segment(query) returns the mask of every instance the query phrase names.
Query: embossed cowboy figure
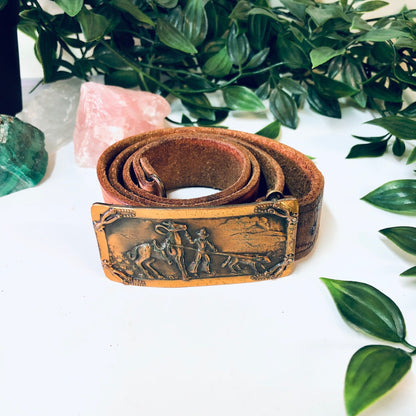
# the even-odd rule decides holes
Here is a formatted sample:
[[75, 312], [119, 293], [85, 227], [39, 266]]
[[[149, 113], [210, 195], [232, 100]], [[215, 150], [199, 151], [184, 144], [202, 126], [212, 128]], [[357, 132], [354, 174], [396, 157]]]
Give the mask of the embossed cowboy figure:
[[210, 267], [211, 261], [210, 255], [208, 253], [209, 251], [213, 252], [217, 251], [214, 245], [208, 238], [209, 234], [205, 228], [202, 228], [196, 233], [197, 237], [193, 240], [189, 242], [196, 247], [196, 252], [195, 256], [193, 260], [189, 266], [189, 271], [193, 274], [197, 274], [200, 266], [201, 266], [201, 271], [208, 273], [211, 273]]

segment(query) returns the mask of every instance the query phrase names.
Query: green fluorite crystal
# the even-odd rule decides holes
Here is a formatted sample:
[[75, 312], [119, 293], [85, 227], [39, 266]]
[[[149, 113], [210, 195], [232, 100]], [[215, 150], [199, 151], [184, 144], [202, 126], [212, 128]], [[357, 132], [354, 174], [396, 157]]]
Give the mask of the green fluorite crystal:
[[5, 115], [0, 115], [0, 196], [5, 195], [23, 189], [34, 186], [40, 182], [46, 171], [48, 160], [48, 155], [45, 149], [43, 132], [31, 125], [23, 122], [17, 118]]

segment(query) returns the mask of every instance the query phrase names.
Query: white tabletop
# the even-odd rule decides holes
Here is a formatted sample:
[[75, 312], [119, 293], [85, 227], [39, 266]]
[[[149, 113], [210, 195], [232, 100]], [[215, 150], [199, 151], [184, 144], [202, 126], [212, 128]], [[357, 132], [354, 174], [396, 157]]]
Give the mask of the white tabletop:
[[[173, 289], [125, 286], [108, 280], [102, 270], [90, 215], [91, 203], [102, 200], [94, 169], [79, 168], [75, 165], [72, 142], [51, 155], [47, 174], [38, 186], [0, 198], [1, 215], [0, 316], [0, 414], [10, 416], [159, 416], [164, 415], [177, 416], [273, 416], [344, 416], [343, 385], [348, 361], [356, 350], [365, 345], [383, 342], [355, 331], [343, 321], [320, 277], [366, 282], [378, 288], [397, 303], [406, 318], [409, 342], [416, 343], [416, 279], [398, 277], [401, 272], [415, 264], [415, 258], [400, 251], [377, 231], [383, 228], [401, 225], [415, 225], [415, 218], [381, 211], [359, 199], [388, 180], [414, 178], [413, 167], [389, 153], [381, 158], [349, 160], [345, 158], [351, 146], [358, 143], [351, 134], [364, 134], [367, 128], [362, 123], [372, 118], [370, 113], [344, 107], [341, 121], [322, 117], [305, 108], [300, 113], [301, 122], [297, 130], [283, 128], [281, 141], [313, 157], [326, 180], [321, 226], [318, 242], [312, 254], [298, 262], [293, 274], [275, 281], [205, 287]], [[368, 416], [414, 415], [416, 406], [416, 370], [415, 365], [397, 387], [361, 414]], [[235, 114], [224, 123], [231, 128], [252, 132], [259, 130], [271, 119], [268, 115]]]

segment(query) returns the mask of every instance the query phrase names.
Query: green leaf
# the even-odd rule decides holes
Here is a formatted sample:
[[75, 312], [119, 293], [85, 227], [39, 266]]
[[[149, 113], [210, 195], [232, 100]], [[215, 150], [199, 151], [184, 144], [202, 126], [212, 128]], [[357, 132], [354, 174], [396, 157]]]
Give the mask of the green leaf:
[[244, 33], [240, 34], [238, 32], [237, 25], [233, 24], [228, 34], [227, 39], [227, 51], [231, 61], [234, 65], [241, 66], [248, 58], [250, 51], [250, 47], [249, 42], [247, 37]]
[[345, 53], [345, 49], [334, 50], [334, 49], [326, 46], [322, 46], [311, 50], [310, 55], [311, 60], [312, 64], [312, 68], [314, 68], [320, 65], [325, 63], [331, 59], [337, 56], [341, 55]]
[[148, 16], [141, 10], [129, 0], [111, 0], [111, 4], [117, 8], [124, 11], [128, 13], [138, 21], [144, 23], [151, 25], [149, 26], [153, 26], [155, 25], [152, 19]]
[[222, 78], [228, 75], [232, 68], [232, 63], [227, 52], [226, 47], [221, 48], [216, 54], [212, 56], [207, 60], [203, 66], [203, 72], [208, 75], [213, 77]]
[[393, 70], [395, 75], [398, 80], [411, 85], [416, 86], [416, 77], [414, 73], [408, 72], [403, 69], [398, 65], [397, 65], [393, 67]]
[[295, 129], [299, 123], [296, 103], [292, 97], [279, 87], [277, 87], [270, 93], [269, 106], [270, 110], [274, 117], [284, 125], [290, 128]]
[[186, 38], [184, 34], [181, 32], [167, 20], [163, 18], [157, 18], [156, 32], [161, 42], [167, 46], [174, 49], [179, 50], [185, 53], [192, 54], [197, 53], [197, 50], [190, 40]]
[[247, 21], [249, 12], [252, 7], [252, 5], [250, 1], [244, 0], [239, 0], [234, 8], [230, 14], [229, 18], [232, 20], [236, 20]]
[[224, 126], [219, 126], [218, 124], [225, 120], [228, 116], [230, 111], [226, 110], [215, 110], [214, 113], [214, 118], [212, 119], [198, 118], [197, 123], [200, 126], [210, 126], [215, 125], [216, 127], [223, 128], [228, 128]]
[[305, 95], [308, 93], [306, 89], [297, 81], [296, 81], [291, 78], [284, 77], [279, 79], [279, 87], [280, 87], [288, 91], [292, 94], [299, 95]]
[[311, 6], [307, 7], [306, 11], [311, 17], [314, 22], [317, 26], [322, 26], [328, 21], [332, 19], [346, 17], [342, 9], [339, 5], [335, 5], [330, 5], [326, 7], [317, 7]]
[[392, 114], [397, 115], [400, 110], [402, 107], [403, 103], [401, 102], [393, 102], [385, 101], [384, 106], [385, 104], [385, 109], [388, 113]]
[[181, 124], [186, 125], [193, 125], [193, 123], [191, 119], [184, 114], [182, 114]]
[[250, 69], [255, 68], [261, 65], [266, 59], [269, 54], [270, 48], [266, 48], [261, 50], [252, 56], [246, 66], [246, 68]]
[[106, 85], [112, 85], [119, 86], [125, 88], [132, 88], [140, 84], [140, 80], [138, 74], [132, 70], [118, 70], [106, 75], [105, 80]]
[[279, 121], [275, 120], [260, 130], [256, 132], [256, 134], [265, 137], [272, 139], [276, 139], [279, 137], [281, 129], [281, 125]]
[[36, 41], [38, 33], [37, 32], [38, 23], [37, 25], [37, 19], [34, 19], [26, 17], [28, 15], [32, 15], [35, 13], [29, 13], [34, 11], [22, 11], [19, 16], [20, 16], [18, 27], [19, 31], [25, 34], [31, 38], [35, 41]]
[[288, 27], [289, 32], [291, 32], [299, 43], [301, 43], [305, 41], [305, 37], [302, 31], [298, 29], [295, 25], [292, 25]]
[[387, 134], [380, 136], [366, 136], [368, 137], [362, 136], [354, 135], [352, 136], [358, 139], [361, 140], [368, 142], [379, 142], [386, 138], [389, 134], [387, 132]]
[[304, 20], [304, 19], [306, 15], [306, 9], [307, 5], [300, 2], [298, 2], [290, 0], [281, 0], [281, 3], [295, 16], [300, 20]]
[[349, 85], [344, 83], [327, 77], [319, 74], [314, 73], [312, 76], [315, 83], [315, 86], [320, 93], [325, 96], [335, 98], [340, 98], [356, 94], [360, 91], [354, 88]]
[[182, 8], [179, 6], [168, 12], [165, 16], [166, 20], [174, 26], [174, 27], [180, 31], [182, 31], [184, 17]]
[[76, 39], [68, 37], [63, 37], [64, 42], [71, 47], [80, 49], [86, 46], [86, 43], [83, 41], [79, 39]]
[[127, 65], [125, 61], [122, 59], [115, 53], [102, 44], [98, 44], [94, 49], [93, 55], [95, 59], [104, 64], [110, 68], [115, 69], [125, 69]]
[[[73, 71], [73, 74], [82, 79], [86, 79], [91, 71], [92, 65], [92, 61], [88, 59], [82, 58], [78, 59], [74, 62], [73, 68], [71, 68], [71, 65], [62, 60], [60, 61], [60, 65], [65, 67], [68, 68]], [[61, 71], [60, 76], [64, 75]]]
[[295, 95], [306, 95], [307, 91], [299, 82], [287, 77], [280, 78], [279, 85], [279, 86], [284, 89]]
[[412, 51], [416, 50], [416, 40], [405, 38], [400, 38], [396, 40], [395, 44], [396, 48], [400, 49], [403, 48], [408, 48], [414, 50]]
[[349, 323], [361, 330], [371, 335], [387, 341], [396, 342], [400, 342], [404, 341], [406, 334], [405, 322], [402, 314], [400, 310], [394, 302], [380, 291], [372, 286], [362, 282], [335, 280], [333, 279], [321, 278], [327, 287], [342, 317]]
[[337, 56], [330, 61], [326, 69], [326, 76], [327, 76], [332, 79], [335, 79], [341, 71], [346, 61], [343, 56]]
[[271, 20], [266, 16], [259, 14], [249, 15], [248, 26], [248, 36], [250, 41], [250, 45], [256, 50], [260, 50], [268, 48], [270, 36], [271, 28]]
[[39, 35], [35, 45], [36, 56], [42, 65], [43, 72], [44, 76], [44, 80], [46, 83], [54, 81], [54, 74], [57, 69], [55, 64], [57, 47], [57, 39], [55, 34], [49, 31], [39, 29]]
[[381, 63], [388, 64], [390, 65], [395, 59], [395, 55], [396, 53], [395, 49], [393, 45], [387, 41], [388, 42], [377, 42], [372, 45], [371, 50], [370, 52], [372, 57], [376, 60]]
[[249, 17], [250, 16], [260, 15], [265, 16], [273, 20], [279, 21], [278, 17], [270, 8], [266, 8], [254, 7], [256, 8], [252, 8], [248, 13]]
[[308, 91], [307, 100], [311, 108], [318, 113], [328, 117], [336, 118], [341, 119], [341, 110], [339, 102], [336, 98], [332, 98], [326, 97], [322, 95], [313, 87], [309, 85]]
[[416, 147], [412, 149], [411, 153], [410, 153], [406, 162], [407, 165], [415, 162], [416, 160]]
[[0, 0], [0, 10], [2, 10], [6, 5], [8, 1], [9, 0]]
[[181, 78], [181, 82], [189, 88], [193, 90], [207, 89], [211, 89], [213, 87], [212, 83], [208, 82], [208, 81], [205, 76], [199, 74], [193, 73], [189, 73], [191, 74], [185, 76], [185, 77]]
[[[51, 30], [54, 30], [58, 36], [66, 37], [81, 33], [81, 29], [79, 23], [76, 18], [73, 18], [68, 15], [64, 13], [60, 13], [54, 16], [51, 21], [52, 25]], [[80, 38], [77, 36], [78, 40]]]
[[397, 115], [402, 107], [403, 103], [401, 102], [391, 102], [387, 101], [383, 104], [385, 104], [385, 109], [388, 113], [392, 114]]
[[395, 136], [401, 139], [406, 140], [416, 140], [416, 121], [406, 117], [396, 116], [387, 116], [368, 121], [366, 124], [376, 125], [385, 129], [390, 133]]
[[365, 108], [367, 103], [367, 97], [364, 92], [362, 82], [364, 77], [363, 74], [364, 71], [360, 63], [354, 63], [346, 60], [342, 68], [341, 77], [342, 75], [342, 81], [358, 91], [358, 93], [352, 96], [352, 98], [361, 108]]
[[378, 231], [385, 236], [400, 248], [410, 254], [416, 255], [416, 228], [408, 226], [397, 226], [383, 229]]
[[310, 67], [309, 57], [301, 47], [296, 43], [290, 40], [286, 39], [282, 36], [278, 36], [277, 42], [278, 52], [280, 57], [279, 61], [284, 63], [287, 66], [292, 69], [298, 69], [303, 68], [305, 69]]
[[263, 101], [269, 98], [270, 92], [270, 86], [268, 81], [266, 81], [266, 82], [262, 84], [255, 90], [255, 94], [259, 97], [259, 99]]
[[406, 108], [400, 111], [400, 114], [406, 117], [416, 118], [416, 101], [414, 102], [406, 107]]
[[360, 144], [356, 145], [351, 148], [349, 153], [346, 158], [349, 159], [363, 157], [378, 157], [384, 154], [387, 148], [388, 140], [383, 140], [385, 141], [372, 142], [365, 144]]
[[416, 275], [416, 266], [413, 266], [400, 274], [400, 276], [411, 277], [415, 277]]
[[403, 155], [405, 151], [405, 145], [403, 141], [398, 138], [396, 138], [393, 144], [392, 150], [394, 155], [399, 157]]
[[405, 179], [401, 180], [395, 180], [386, 183], [361, 198], [363, 200], [385, 210], [401, 214], [416, 214], [416, 180], [412, 179]]
[[239, 86], [230, 86], [223, 89], [223, 94], [224, 100], [227, 106], [233, 110], [244, 111], [261, 111], [265, 110], [265, 107], [261, 100], [257, 96], [257, 95], [248, 88], [243, 86]]
[[188, 1], [184, 9], [184, 15], [183, 32], [186, 38], [195, 46], [200, 45], [205, 39], [207, 35], [208, 31], [208, 20], [203, 1], [201, 0], [188, 0]]
[[103, 37], [106, 33], [110, 26], [110, 23], [103, 15], [97, 14], [83, 7], [76, 17], [80, 24], [83, 33], [87, 42], [97, 41]]
[[393, 87], [388, 88], [384, 86], [383, 82], [369, 82], [364, 85], [364, 92], [371, 97], [382, 100], [390, 102], [401, 103], [402, 101], [402, 91], [397, 89]]
[[362, 348], [355, 353], [351, 359], [348, 366], [345, 379], [344, 396], [346, 409], [349, 416], [355, 416], [394, 387], [403, 377], [407, 373], [411, 367], [412, 360], [410, 355], [402, 349], [381, 345], [370, 345]]
[[370, 42], [382, 42], [387, 41], [398, 38], [404, 37], [409, 38], [410, 36], [408, 33], [400, 30], [392, 29], [374, 29], [357, 38], [356, 41], [361, 42], [365, 41]]
[[208, 98], [205, 94], [184, 94], [184, 96], [189, 99], [181, 101], [189, 111], [192, 117], [194, 117], [198, 119], [201, 118], [208, 120], [215, 121], [216, 119], [215, 109], [212, 107], [210, 102]]
[[372, 26], [359, 16], [355, 15], [353, 18], [352, 23], [350, 29], [353, 30], [367, 31], [372, 29]]
[[72, 17], [73, 17], [78, 14], [81, 10], [83, 6], [84, 0], [55, 0], [55, 3], [67, 14]]
[[374, 11], [385, 6], [389, 4], [389, 3], [384, 1], [378, 0], [371, 0], [360, 4], [355, 8], [356, 11], [361, 12], [367, 12]]

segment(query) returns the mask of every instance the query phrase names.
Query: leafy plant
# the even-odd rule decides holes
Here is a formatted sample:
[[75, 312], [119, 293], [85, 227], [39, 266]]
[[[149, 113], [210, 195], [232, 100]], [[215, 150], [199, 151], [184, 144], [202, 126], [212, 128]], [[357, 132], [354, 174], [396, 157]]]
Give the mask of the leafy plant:
[[410, 369], [412, 362], [412, 356], [416, 354], [416, 347], [408, 343], [406, 339], [406, 328], [403, 316], [397, 305], [388, 297], [372, 286], [362, 282], [344, 281], [325, 278], [321, 278], [328, 289], [342, 317], [355, 328], [370, 335], [389, 342], [400, 344], [407, 349], [393, 347], [389, 345], [368, 345], [358, 350], [351, 359], [346, 372], [344, 390], [344, 400], [348, 416], [355, 416], [395, 386]]
[[[36, 41], [35, 53], [43, 67], [45, 83], [73, 76], [87, 79], [94, 74], [104, 74], [107, 83], [127, 87], [138, 86], [144, 90], [175, 97], [181, 101], [188, 112], [186, 121], [199, 124], [215, 124], [222, 120], [232, 111], [264, 111], [264, 101], [268, 100], [271, 113], [283, 125], [296, 129], [299, 121], [298, 110], [306, 100], [313, 110], [325, 116], [341, 118], [341, 101], [363, 108], [375, 109], [382, 117], [397, 117], [409, 119], [415, 116], [415, 105], [404, 106], [403, 94], [416, 89], [416, 65], [414, 54], [416, 47], [416, 10], [403, 9], [400, 13], [386, 17], [366, 19], [365, 13], [386, 6], [385, 1], [340, 0], [325, 4], [314, 0], [281, 0], [281, 6], [271, 7], [267, 0], [109, 0], [55, 0], [63, 12], [53, 15], [42, 9], [37, 0], [21, 0], [21, 16], [20, 29]], [[223, 99], [219, 105], [213, 105], [210, 95], [216, 91]]]

